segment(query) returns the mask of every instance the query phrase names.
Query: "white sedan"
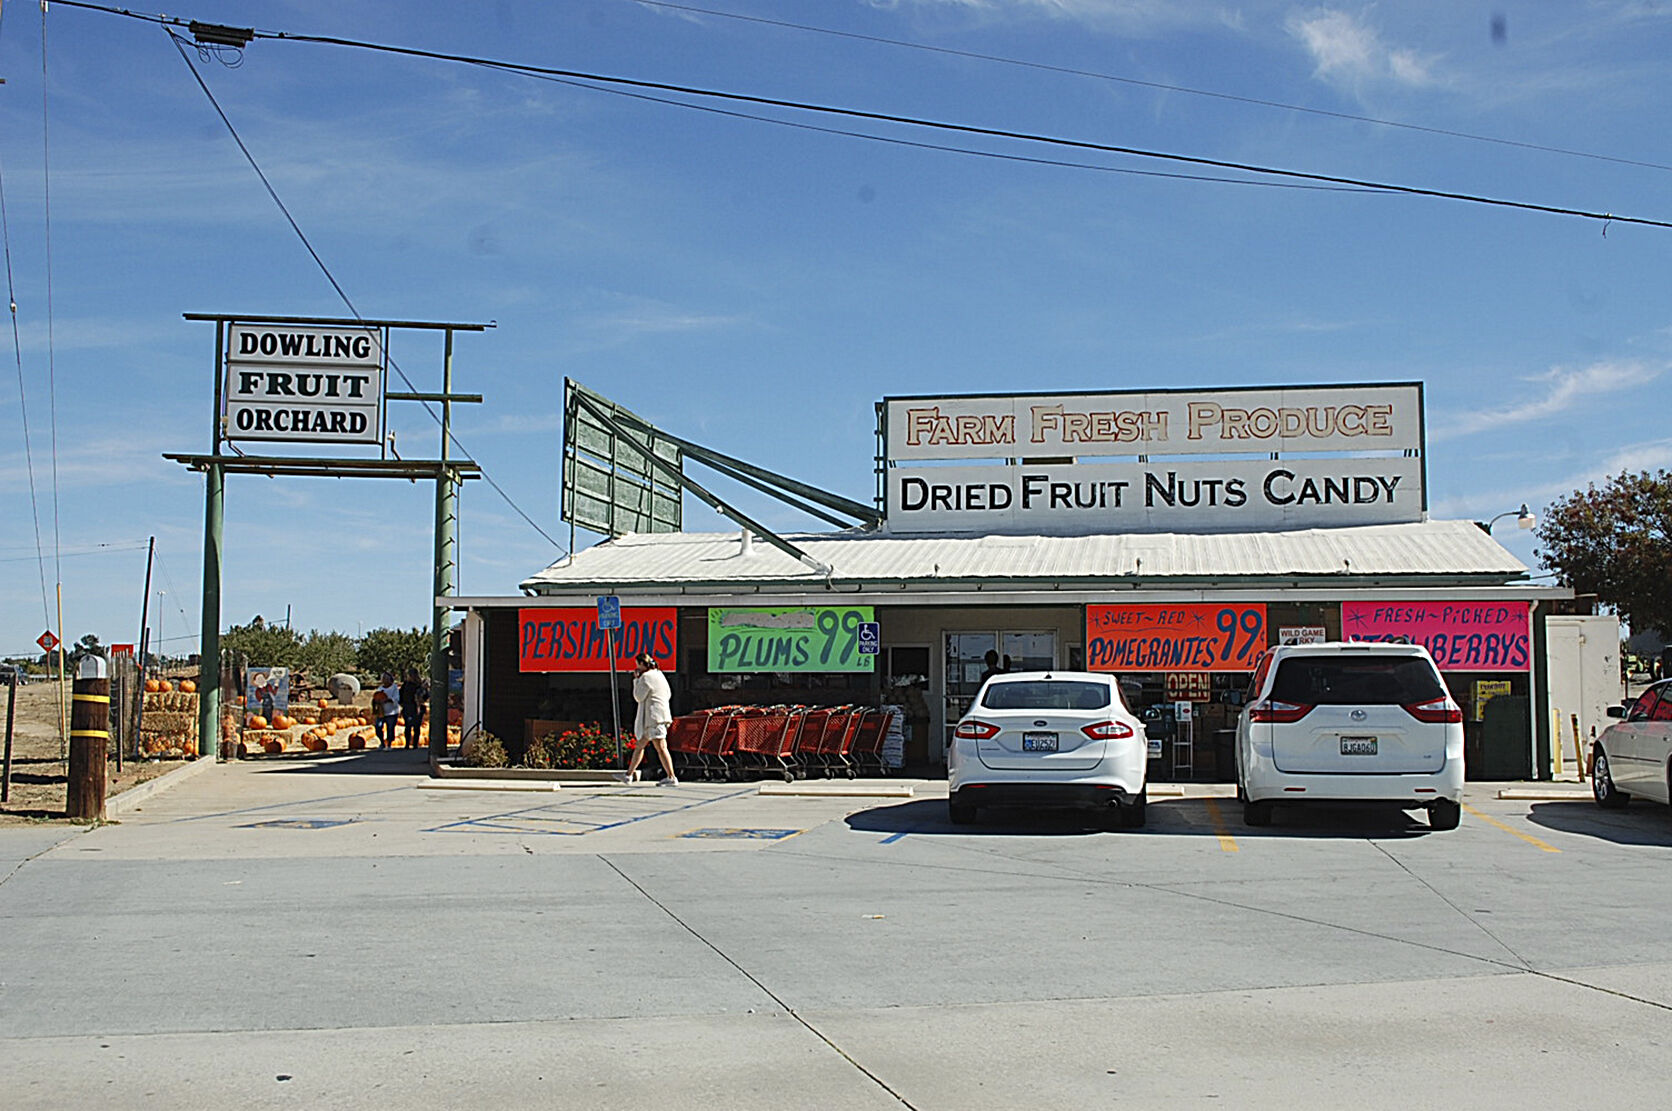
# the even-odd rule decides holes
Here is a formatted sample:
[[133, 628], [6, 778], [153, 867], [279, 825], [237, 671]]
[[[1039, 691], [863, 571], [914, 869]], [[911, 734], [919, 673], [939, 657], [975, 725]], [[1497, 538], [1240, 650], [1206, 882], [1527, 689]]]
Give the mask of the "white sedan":
[[949, 817], [956, 825], [974, 822], [981, 807], [1073, 806], [1094, 809], [1107, 824], [1141, 828], [1146, 819], [1147, 742], [1143, 726], [1126, 705], [1113, 675], [1082, 672], [1028, 672], [1002, 674], [989, 679], [954, 730], [949, 755]]
[[1593, 750], [1591, 775], [1593, 794], [1598, 804], [1611, 809], [1625, 806], [1633, 795], [1663, 803], [1672, 801], [1672, 717], [1672, 679], [1653, 685], [1626, 708], [1610, 708], [1609, 715], [1622, 718], [1596, 738]]

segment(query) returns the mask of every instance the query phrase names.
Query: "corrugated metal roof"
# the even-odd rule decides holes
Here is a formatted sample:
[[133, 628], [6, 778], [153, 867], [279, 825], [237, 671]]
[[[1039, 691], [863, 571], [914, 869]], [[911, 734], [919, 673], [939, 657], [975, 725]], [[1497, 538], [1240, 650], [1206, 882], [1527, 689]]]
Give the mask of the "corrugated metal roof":
[[[1419, 523], [1240, 534], [1142, 534], [1057, 537], [1033, 536], [953, 536], [901, 537], [854, 532], [786, 535], [786, 539], [832, 570], [837, 583], [907, 583], [930, 588], [938, 582], [961, 586], [976, 582], [998, 585], [1118, 579], [1122, 583], [1276, 578], [1306, 576], [1461, 579], [1507, 582], [1522, 578], [1528, 569], [1475, 523], [1467, 521], [1428, 521]], [[775, 587], [823, 585], [825, 577], [757, 538], [745, 555], [739, 532], [630, 535], [580, 551], [523, 581], [523, 590], [540, 593], [591, 588], [714, 585]]]

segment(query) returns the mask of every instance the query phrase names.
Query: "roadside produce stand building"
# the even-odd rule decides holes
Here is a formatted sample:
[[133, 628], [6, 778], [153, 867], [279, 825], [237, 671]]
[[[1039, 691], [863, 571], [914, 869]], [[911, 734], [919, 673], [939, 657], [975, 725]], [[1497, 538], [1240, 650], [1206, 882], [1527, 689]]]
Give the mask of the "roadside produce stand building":
[[972, 699], [992, 654], [1012, 669], [1086, 669], [1118, 673], [1133, 707], [1163, 718], [1191, 743], [1167, 750], [1161, 775], [1229, 779], [1230, 736], [1258, 653], [1282, 641], [1409, 639], [1429, 646], [1466, 718], [1471, 775], [1493, 778], [1540, 775], [1549, 764], [1550, 712], [1541, 671], [1544, 618], [1572, 595], [1568, 589], [1530, 584], [1527, 569], [1477, 522], [1427, 519], [1420, 384], [1396, 383], [1350, 387], [886, 399], [879, 406], [878, 519], [859, 528], [764, 537], [747, 527], [723, 533], [627, 532], [565, 558], [525, 579], [520, 596], [445, 598], [465, 615], [465, 730], [478, 725], [518, 748], [543, 722], [610, 721], [607, 644], [597, 628], [597, 598], [621, 598], [623, 656], [649, 651], [670, 675], [676, 713], [720, 705], [898, 705], [904, 714], [904, 764], [929, 771], [942, 763], [947, 733]]

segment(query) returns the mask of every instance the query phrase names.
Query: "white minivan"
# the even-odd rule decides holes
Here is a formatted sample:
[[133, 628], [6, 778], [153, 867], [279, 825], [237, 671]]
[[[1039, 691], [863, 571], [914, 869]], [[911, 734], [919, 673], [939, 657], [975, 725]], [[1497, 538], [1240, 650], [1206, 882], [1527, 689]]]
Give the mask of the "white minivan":
[[1464, 735], [1461, 708], [1452, 700], [1428, 651], [1419, 645], [1357, 642], [1281, 646], [1267, 650], [1256, 665], [1248, 703], [1239, 719], [1236, 740], [1238, 789], [1247, 825], [1268, 826], [1277, 803], [1373, 803], [1426, 811], [1433, 830], [1455, 829], [1459, 823], [1464, 783]]

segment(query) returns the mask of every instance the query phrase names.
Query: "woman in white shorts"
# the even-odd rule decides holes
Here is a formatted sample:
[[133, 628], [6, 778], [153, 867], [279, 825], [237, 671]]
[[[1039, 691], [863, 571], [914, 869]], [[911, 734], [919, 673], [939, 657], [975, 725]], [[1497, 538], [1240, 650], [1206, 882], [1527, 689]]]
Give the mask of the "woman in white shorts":
[[633, 695], [638, 705], [634, 728], [636, 742], [624, 779], [629, 783], [639, 779], [639, 766], [648, 745], [654, 745], [665, 774], [660, 785], [671, 786], [678, 784], [667, 742], [667, 729], [672, 720], [670, 703], [671, 691], [668, 682], [652, 656], [642, 653], [637, 659]]

